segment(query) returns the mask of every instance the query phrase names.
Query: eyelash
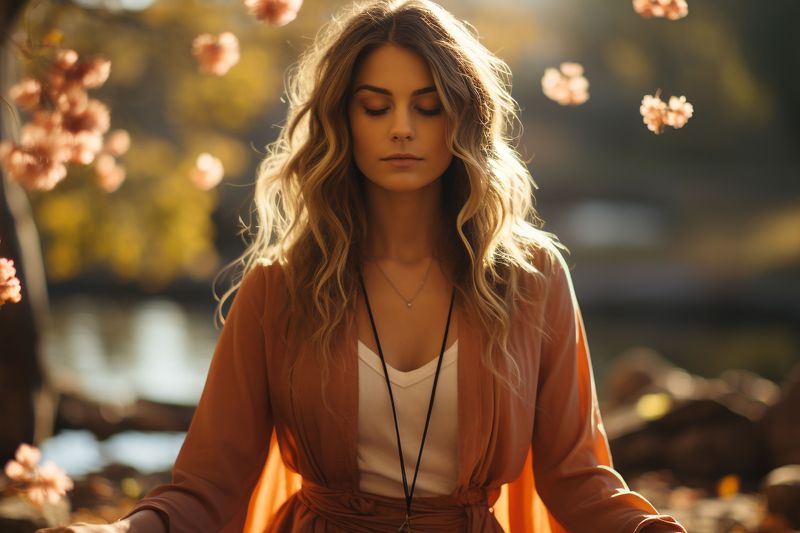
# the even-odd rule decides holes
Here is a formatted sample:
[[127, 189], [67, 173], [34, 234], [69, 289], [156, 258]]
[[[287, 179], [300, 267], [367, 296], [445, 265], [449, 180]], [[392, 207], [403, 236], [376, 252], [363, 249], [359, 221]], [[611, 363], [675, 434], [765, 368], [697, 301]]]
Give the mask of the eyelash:
[[[438, 115], [442, 110], [441, 106], [434, 109], [426, 109], [417, 107], [416, 109], [424, 115], [429, 116], [433, 116]], [[373, 116], [379, 116], [384, 114], [389, 108], [377, 109], [378, 110], [367, 108], [365, 106], [364, 110], [368, 115]]]

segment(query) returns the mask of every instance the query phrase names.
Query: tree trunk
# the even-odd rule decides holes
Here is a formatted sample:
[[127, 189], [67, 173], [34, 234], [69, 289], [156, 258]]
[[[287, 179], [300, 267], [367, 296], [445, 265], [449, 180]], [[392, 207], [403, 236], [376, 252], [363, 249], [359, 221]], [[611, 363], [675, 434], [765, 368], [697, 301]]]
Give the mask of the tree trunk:
[[[0, 170], [0, 256], [13, 260], [22, 286], [22, 300], [18, 303], [8, 303], [0, 308], [0, 407], [0, 465], [12, 457], [20, 442], [36, 443], [50, 434], [52, 423], [50, 395], [43, 391], [43, 377], [40, 349], [41, 328], [48, 313], [46, 283], [38, 233], [33, 221], [30, 205], [26, 193]], [[17, 16], [22, 12], [27, 0], [4, 0], [0, 4], [0, 88], [6, 101], [8, 89], [15, 78], [13, 52], [10, 45], [10, 31]], [[10, 106], [4, 103], [0, 116], [0, 138], [9, 139], [12, 135]]]

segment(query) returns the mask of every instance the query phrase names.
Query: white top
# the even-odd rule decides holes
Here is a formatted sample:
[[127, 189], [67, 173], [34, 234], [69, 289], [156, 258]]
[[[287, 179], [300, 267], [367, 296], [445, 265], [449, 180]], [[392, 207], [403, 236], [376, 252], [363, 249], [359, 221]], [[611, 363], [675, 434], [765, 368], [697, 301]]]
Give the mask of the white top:
[[[357, 447], [361, 491], [380, 495], [404, 498], [396, 434], [387, 385], [379, 355], [358, 340], [359, 368], [358, 442]], [[457, 356], [458, 340], [444, 353], [429, 426], [413, 497], [450, 494], [456, 488], [457, 478]], [[386, 363], [395, 402], [409, 490], [412, 482], [438, 361], [437, 357], [421, 367], [407, 372], [398, 371]]]

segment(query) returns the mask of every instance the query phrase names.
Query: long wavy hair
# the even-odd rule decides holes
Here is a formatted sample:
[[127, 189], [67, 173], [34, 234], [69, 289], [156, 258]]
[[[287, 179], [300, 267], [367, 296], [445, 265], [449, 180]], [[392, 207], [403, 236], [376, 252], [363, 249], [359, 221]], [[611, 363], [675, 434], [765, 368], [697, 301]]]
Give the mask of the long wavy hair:
[[347, 110], [353, 77], [362, 59], [379, 45], [390, 43], [419, 53], [427, 62], [448, 120], [448, 147], [455, 156], [443, 177], [443, 204], [447, 227], [442, 231], [459, 303], [487, 334], [481, 350], [483, 363], [503, 382], [517, 392], [522, 376], [507, 346], [512, 315], [520, 301], [533, 301], [521, 282], [522, 271], [541, 277], [533, 261], [534, 254], [553, 244], [563, 248], [554, 234], [545, 232], [533, 204], [534, 180], [513, 146], [522, 128], [517, 116], [517, 104], [510, 95], [511, 75], [508, 65], [480, 44], [475, 28], [430, 0], [379, 0], [352, 4], [334, 15], [289, 70], [287, 80], [288, 117], [286, 123], [258, 168], [253, 212], [257, 215], [256, 232], [244, 227], [252, 239], [242, 256], [228, 266], [241, 266], [237, 280], [221, 298], [216, 311], [224, 323], [221, 311], [224, 301], [237, 290], [243, 277], [255, 266], [279, 262], [284, 271], [289, 297], [289, 324], [285, 336], [288, 356], [296, 358], [305, 349], [318, 357], [324, 382], [328, 375], [333, 343], [355, 320], [353, 303], [359, 286], [357, 274], [367, 240], [368, 223], [362, 175], [354, 163]]

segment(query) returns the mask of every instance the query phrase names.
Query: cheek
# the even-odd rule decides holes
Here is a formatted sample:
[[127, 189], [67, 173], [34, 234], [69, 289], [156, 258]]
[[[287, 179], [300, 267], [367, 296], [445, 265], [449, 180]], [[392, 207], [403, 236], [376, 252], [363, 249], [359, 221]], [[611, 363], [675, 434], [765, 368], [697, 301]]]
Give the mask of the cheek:
[[448, 157], [451, 153], [447, 143], [448, 127], [446, 121], [441, 123], [437, 125], [435, 137], [437, 139], [436, 146], [436, 151], [443, 157]]
[[351, 117], [351, 132], [353, 148], [356, 152], [364, 152], [369, 150], [371, 144], [368, 140], [375, 137], [370, 131], [369, 125], [359, 117]]

